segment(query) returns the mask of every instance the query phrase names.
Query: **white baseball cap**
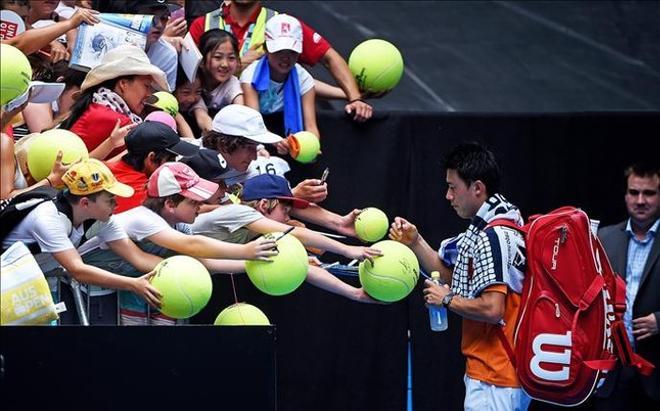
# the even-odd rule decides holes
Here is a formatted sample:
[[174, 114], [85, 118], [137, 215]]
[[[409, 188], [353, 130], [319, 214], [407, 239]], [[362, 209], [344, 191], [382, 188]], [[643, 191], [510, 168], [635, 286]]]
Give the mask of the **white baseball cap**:
[[278, 14], [267, 20], [265, 33], [266, 43], [268, 52], [276, 52], [282, 50], [292, 50], [298, 53], [302, 53], [303, 39], [302, 26], [296, 18], [285, 14]]
[[283, 138], [267, 130], [262, 117], [259, 112], [247, 106], [235, 104], [230, 104], [221, 109], [213, 118], [212, 127], [213, 131], [232, 136], [238, 136], [246, 138], [262, 144], [270, 144], [280, 142]]

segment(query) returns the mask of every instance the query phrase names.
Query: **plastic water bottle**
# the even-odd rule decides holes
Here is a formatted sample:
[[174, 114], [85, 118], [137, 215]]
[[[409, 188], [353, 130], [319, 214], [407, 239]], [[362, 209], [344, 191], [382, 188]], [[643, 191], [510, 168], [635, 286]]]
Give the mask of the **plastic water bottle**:
[[[432, 331], [445, 331], [448, 327], [447, 309], [443, 306], [431, 305], [429, 307], [429, 313], [430, 327]], [[440, 280], [440, 276], [438, 271], [433, 271], [431, 274], [431, 280], [436, 284], [441, 285]]]

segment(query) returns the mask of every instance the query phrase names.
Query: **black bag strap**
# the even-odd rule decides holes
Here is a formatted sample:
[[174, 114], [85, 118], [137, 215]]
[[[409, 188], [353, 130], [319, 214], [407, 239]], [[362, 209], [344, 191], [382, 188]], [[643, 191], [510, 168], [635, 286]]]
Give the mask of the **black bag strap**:
[[[63, 214], [68, 218], [72, 225], [73, 230], [73, 210], [71, 205], [66, 199], [62, 191], [57, 194], [57, 196], [53, 201], [55, 205], [59, 212]], [[83, 222], [83, 235], [80, 242], [77, 247], [79, 247], [88, 240], [86, 233], [97, 220], [90, 219]]]
[[[43, 202], [53, 200], [57, 194], [57, 190], [50, 187], [38, 187], [17, 195], [8, 200], [3, 201], [0, 205], [0, 218], [2, 222], [0, 229], [0, 241], [4, 239], [10, 232], [14, 230], [27, 215], [35, 208]], [[26, 245], [30, 252], [34, 254], [41, 252], [37, 243], [27, 244]], [[6, 250], [2, 247], [2, 253]]]
[[[20, 194], [7, 201], [3, 201], [0, 207], [0, 216], [2, 216], [2, 226], [0, 234], [0, 240], [4, 239], [32, 210], [45, 201], [53, 201], [59, 213], [63, 214], [70, 221], [73, 229], [73, 210], [71, 206], [64, 196], [63, 191], [58, 191], [49, 187], [39, 187], [34, 189]], [[78, 247], [88, 240], [85, 234], [96, 221], [91, 219], [83, 222], [83, 230], [84, 234]], [[42, 251], [38, 243], [25, 244], [28, 249], [33, 255], [41, 253]], [[5, 252], [5, 248], [2, 248], [1, 252]]]

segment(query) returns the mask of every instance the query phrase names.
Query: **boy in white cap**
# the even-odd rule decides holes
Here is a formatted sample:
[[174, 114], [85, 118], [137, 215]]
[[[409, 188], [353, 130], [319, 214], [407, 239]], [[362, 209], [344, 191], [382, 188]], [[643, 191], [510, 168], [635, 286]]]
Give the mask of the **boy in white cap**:
[[[246, 106], [232, 104], [221, 109], [215, 116], [213, 120], [212, 130], [203, 137], [203, 147], [218, 151], [218, 159], [220, 167], [226, 170], [218, 175], [226, 182], [241, 182], [247, 179], [248, 175], [253, 174], [250, 168], [251, 163], [257, 159], [257, 152], [260, 144], [278, 144], [284, 141], [281, 137], [271, 132], [267, 129], [262, 116], [257, 110]], [[298, 184], [292, 191], [295, 195], [312, 202], [319, 202], [325, 199], [327, 195], [327, 185], [319, 179], [307, 179]]]
[[[303, 34], [301, 24], [297, 19], [285, 14], [279, 14], [267, 20], [265, 32], [266, 54], [248, 66], [243, 72], [240, 79], [246, 105], [260, 111], [265, 116], [283, 116], [283, 129], [274, 131], [286, 135], [305, 130], [320, 138], [316, 121], [314, 79], [297, 61], [302, 49]], [[277, 144], [278, 154], [288, 154], [288, 144], [283, 141]]]

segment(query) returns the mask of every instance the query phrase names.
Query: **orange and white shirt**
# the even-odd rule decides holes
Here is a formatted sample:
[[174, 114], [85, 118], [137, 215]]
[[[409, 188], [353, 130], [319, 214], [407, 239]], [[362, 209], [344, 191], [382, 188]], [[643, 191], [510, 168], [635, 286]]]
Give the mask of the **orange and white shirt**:
[[[500, 325], [467, 319], [463, 319], [462, 332], [462, 352], [466, 358], [466, 375], [471, 378], [501, 387], [520, 387], [516, 375], [515, 370], [509, 359], [508, 355], [497, 334]], [[497, 292], [505, 294], [505, 310], [503, 319], [505, 324], [503, 330], [506, 338], [513, 348], [513, 337], [520, 307], [521, 295], [510, 290], [504, 285], [498, 284], [487, 288], [482, 292]]]

